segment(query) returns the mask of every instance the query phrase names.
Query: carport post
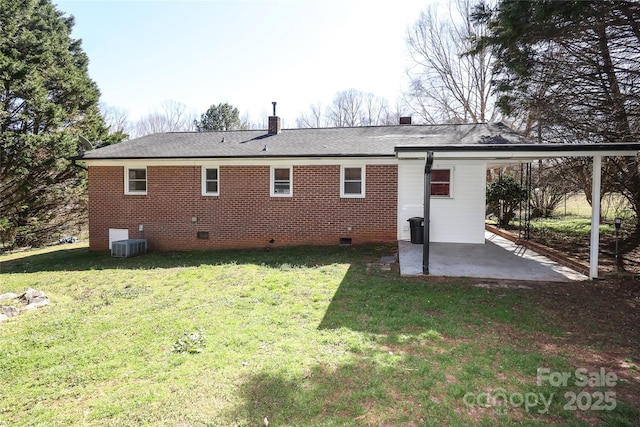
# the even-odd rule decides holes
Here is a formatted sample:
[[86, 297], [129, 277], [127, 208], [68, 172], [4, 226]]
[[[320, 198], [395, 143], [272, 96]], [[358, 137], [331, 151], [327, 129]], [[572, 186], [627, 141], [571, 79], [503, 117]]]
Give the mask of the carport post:
[[599, 242], [599, 236], [601, 192], [601, 173], [602, 155], [593, 155], [592, 176], [592, 208], [591, 229], [590, 252], [590, 276], [593, 280], [598, 278]]
[[424, 187], [424, 204], [423, 202], [424, 210], [423, 215], [424, 219], [423, 250], [423, 274], [428, 275], [429, 273], [429, 242], [430, 236], [429, 232], [430, 226], [430, 210], [431, 188], [431, 173], [433, 162], [433, 152], [429, 151], [427, 154], [425, 166]]

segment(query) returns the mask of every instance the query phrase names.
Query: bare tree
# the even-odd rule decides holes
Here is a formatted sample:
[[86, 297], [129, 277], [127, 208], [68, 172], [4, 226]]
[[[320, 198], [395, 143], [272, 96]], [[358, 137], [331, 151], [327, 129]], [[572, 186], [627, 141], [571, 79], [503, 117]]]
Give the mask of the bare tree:
[[172, 100], [166, 100], [162, 102], [160, 112], [156, 111], [151, 113], [135, 122], [131, 129], [132, 137], [138, 137], [150, 134], [168, 132], [190, 131], [194, 130], [194, 126], [195, 114], [187, 109], [187, 106], [179, 102]]
[[257, 124], [252, 121], [248, 113], [243, 113], [240, 118], [240, 130], [252, 130], [261, 129], [261, 127]]
[[309, 113], [302, 113], [296, 120], [296, 126], [302, 128], [341, 127], [374, 126], [398, 124], [403, 108], [398, 101], [392, 108], [386, 99], [368, 92], [364, 92], [352, 89], [337, 92], [331, 104], [323, 110], [320, 102], [310, 105]]
[[327, 107], [326, 114], [327, 125], [338, 127], [371, 126], [389, 124], [389, 121], [393, 115], [390, 111], [388, 100], [370, 93], [358, 91], [354, 89], [350, 89], [344, 91], [338, 92], [331, 104]]
[[364, 102], [364, 94], [361, 92], [354, 89], [350, 89], [344, 91], [338, 92], [334, 98], [331, 105], [327, 109], [327, 115], [330, 125], [337, 127], [346, 127], [361, 126], [361, 109]]
[[393, 107], [390, 106], [386, 108], [383, 115], [380, 119], [380, 125], [396, 125], [400, 123], [400, 117], [404, 116], [407, 109], [406, 103], [401, 100], [397, 100], [393, 106]]
[[130, 124], [128, 118], [128, 114], [127, 110], [116, 106], [112, 106], [100, 101], [99, 105], [99, 109], [107, 127], [111, 134], [119, 132], [125, 134], [129, 133]]
[[376, 96], [371, 93], [365, 93], [363, 96], [364, 105], [362, 106], [364, 114], [362, 117], [362, 125], [370, 126], [375, 125], [388, 124], [386, 119], [390, 116], [389, 109], [389, 104], [386, 99]]
[[449, 5], [450, 14], [445, 20], [441, 18], [435, 6], [428, 7], [420, 16], [414, 25], [408, 29], [406, 42], [413, 64], [407, 71], [411, 86], [405, 95], [412, 109], [427, 123], [458, 123], [494, 121], [497, 117], [497, 110], [494, 106], [494, 98], [491, 93], [492, 53], [490, 49], [483, 49], [473, 53], [468, 53], [472, 47], [472, 41], [483, 35], [486, 29], [484, 25], [474, 24], [471, 17], [472, 7], [469, 0], [450, 0]]
[[296, 120], [296, 126], [300, 128], [319, 128], [324, 127], [325, 123], [324, 117], [322, 111], [322, 105], [320, 101], [315, 104], [310, 104], [310, 109], [308, 114], [302, 113]]

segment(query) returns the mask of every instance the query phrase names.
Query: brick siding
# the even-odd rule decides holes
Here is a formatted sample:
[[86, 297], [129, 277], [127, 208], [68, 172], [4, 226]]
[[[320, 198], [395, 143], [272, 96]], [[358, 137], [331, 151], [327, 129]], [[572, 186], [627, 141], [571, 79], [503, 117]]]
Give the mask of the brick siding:
[[[366, 165], [366, 198], [340, 198], [340, 165], [315, 165], [293, 166], [293, 197], [270, 197], [270, 166], [230, 166], [220, 165], [219, 170], [219, 196], [201, 196], [201, 166], [147, 166], [147, 195], [124, 195], [124, 168], [116, 166], [89, 166], [89, 219], [90, 249], [95, 250], [108, 250], [108, 229], [113, 228], [129, 229], [129, 238], [140, 238], [139, 225], [144, 225], [144, 238], [148, 239], [149, 250], [189, 250], [296, 245], [337, 245], [341, 238], [351, 238], [353, 244], [392, 240], [396, 240], [397, 186], [397, 165]], [[198, 232], [208, 232], [208, 239], [198, 239]]]

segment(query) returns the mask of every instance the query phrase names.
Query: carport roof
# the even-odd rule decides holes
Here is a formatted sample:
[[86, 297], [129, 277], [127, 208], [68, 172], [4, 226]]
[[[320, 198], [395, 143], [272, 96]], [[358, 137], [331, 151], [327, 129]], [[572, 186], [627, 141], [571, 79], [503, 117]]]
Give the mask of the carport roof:
[[493, 160], [514, 160], [512, 161], [559, 157], [602, 156], [632, 156], [640, 152], [640, 143], [634, 142], [632, 143], [592, 143], [558, 144], [484, 144], [467, 145], [463, 144], [449, 145], [396, 145], [395, 150], [399, 158], [409, 158], [414, 157], [418, 154], [424, 155], [428, 152], [433, 152], [435, 157], [442, 159], [471, 158]]

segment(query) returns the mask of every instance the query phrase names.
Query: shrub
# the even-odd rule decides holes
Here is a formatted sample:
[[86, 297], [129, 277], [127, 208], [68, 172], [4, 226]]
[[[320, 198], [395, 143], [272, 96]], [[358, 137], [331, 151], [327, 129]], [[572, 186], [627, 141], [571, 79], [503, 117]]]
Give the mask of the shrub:
[[527, 197], [526, 190], [513, 177], [507, 176], [501, 176], [499, 179], [488, 184], [486, 197], [487, 205], [491, 212], [497, 216], [501, 227], [506, 227], [515, 216], [515, 212], [522, 201], [526, 201]]

